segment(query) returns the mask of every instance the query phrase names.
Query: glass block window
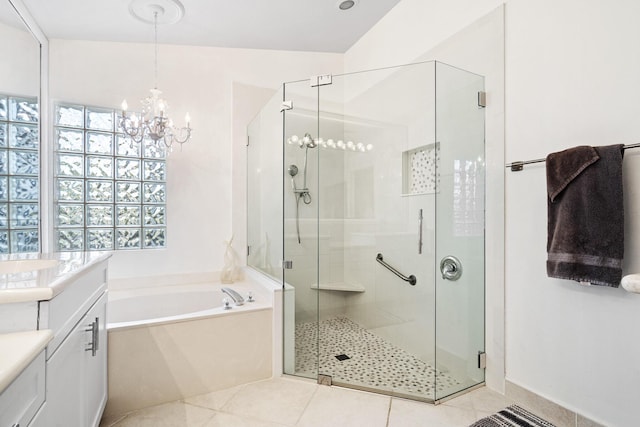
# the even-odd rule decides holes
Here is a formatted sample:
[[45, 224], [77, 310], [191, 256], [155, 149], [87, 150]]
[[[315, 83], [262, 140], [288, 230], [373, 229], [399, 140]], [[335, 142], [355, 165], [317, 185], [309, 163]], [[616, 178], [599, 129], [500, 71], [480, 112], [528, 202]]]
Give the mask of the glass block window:
[[166, 151], [163, 143], [156, 144], [151, 140], [138, 144], [120, 132], [119, 116], [116, 110], [69, 104], [57, 104], [55, 108], [54, 136], [55, 141], [56, 240], [60, 251], [136, 249], [161, 248], [166, 246]]
[[0, 94], [0, 253], [23, 252], [39, 252], [39, 114], [37, 98], [21, 97]]

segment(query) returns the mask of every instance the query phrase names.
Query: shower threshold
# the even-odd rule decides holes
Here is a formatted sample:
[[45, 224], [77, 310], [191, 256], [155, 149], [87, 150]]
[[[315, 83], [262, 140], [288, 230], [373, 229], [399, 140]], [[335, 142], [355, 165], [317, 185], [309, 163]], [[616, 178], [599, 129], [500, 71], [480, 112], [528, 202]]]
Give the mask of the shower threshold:
[[432, 398], [410, 394], [389, 390], [379, 389], [347, 383], [336, 382], [332, 382], [331, 385], [334, 386], [358, 390], [368, 392], [385, 395], [393, 397], [419, 401], [436, 405], [444, 403], [450, 400], [474, 390], [485, 386], [484, 382], [473, 385], [458, 391], [454, 392], [436, 400]]

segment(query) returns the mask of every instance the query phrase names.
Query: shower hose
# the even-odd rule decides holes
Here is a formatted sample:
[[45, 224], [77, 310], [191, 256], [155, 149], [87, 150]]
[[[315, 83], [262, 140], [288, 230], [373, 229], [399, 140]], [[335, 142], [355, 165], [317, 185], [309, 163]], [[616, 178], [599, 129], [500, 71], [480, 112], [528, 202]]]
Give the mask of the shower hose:
[[312, 202], [311, 194], [307, 191], [301, 191], [297, 193], [296, 202], [296, 229], [297, 233], [298, 243], [301, 244], [300, 232], [299, 223], [299, 205], [301, 198], [305, 204], [308, 205]]

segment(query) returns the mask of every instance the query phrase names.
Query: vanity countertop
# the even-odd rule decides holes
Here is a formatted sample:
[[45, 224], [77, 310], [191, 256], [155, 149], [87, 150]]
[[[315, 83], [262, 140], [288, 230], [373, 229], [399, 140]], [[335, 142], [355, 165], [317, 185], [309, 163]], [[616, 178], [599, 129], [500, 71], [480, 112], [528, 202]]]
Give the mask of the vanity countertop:
[[[72, 280], [75, 276], [88, 268], [109, 258], [112, 253], [103, 251], [94, 251], [90, 252], [66, 252], [46, 254], [31, 253], [0, 255], [0, 304], [8, 303], [49, 300], [61, 292]], [[36, 265], [36, 269], [30, 269], [29, 264]]]
[[54, 336], [51, 330], [39, 330], [37, 331], [17, 332], [4, 334], [0, 334], [0, 393], [2, 393], [11, 383], [35, 358], [46, 346]]

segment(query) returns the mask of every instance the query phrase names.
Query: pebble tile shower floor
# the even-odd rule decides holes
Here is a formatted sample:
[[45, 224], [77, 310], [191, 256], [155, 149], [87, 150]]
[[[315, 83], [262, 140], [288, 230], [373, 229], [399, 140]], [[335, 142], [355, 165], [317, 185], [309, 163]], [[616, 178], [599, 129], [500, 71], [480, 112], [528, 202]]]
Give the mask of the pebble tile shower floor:
[[[408, 395], [423, 398], [433, 399], [436, 389], [439, 396], [446, 395], [446, 390], [459, 386], [460, 382], [450, 375], [437, 370], [431, 365], [365, 329], [346, 317], [335, 317], [317, 322], [297, 323], [295, 331], [296, 353], [296, 375], [315, 377], [318, 361], [320, 368], [320, 374], [330, 375], [334, 383], [345, 383], [369, 388], [382, 389], [400, 395]], [[319, 361], [315, 358], [319, 347], [320, 354]], [[345, 354], [350, 358], [337, 357]], [[318, 343], [318, 332], [321, 336]]]

